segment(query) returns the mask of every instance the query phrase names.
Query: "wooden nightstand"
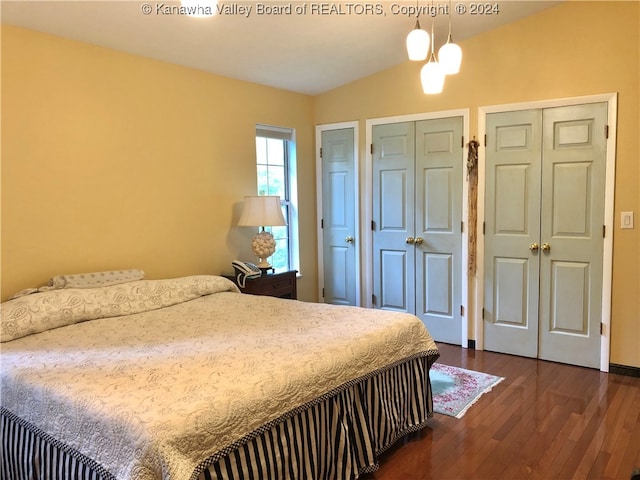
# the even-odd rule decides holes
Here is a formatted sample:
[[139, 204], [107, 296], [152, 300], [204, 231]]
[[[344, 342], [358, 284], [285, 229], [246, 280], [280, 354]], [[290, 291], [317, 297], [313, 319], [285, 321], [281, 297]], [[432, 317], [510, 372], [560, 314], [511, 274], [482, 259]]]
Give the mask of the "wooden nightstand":
[[[245, 284], [245, 288], [238, 287], [242, 292], [255, 295], [262, 295], [290, 299], [297, 299], [297, 287], [296, 270], [286, 272], [267, 274], [253, 278], [247, 278]], [[237, 284], [235, 275], [223, 275], [227, 278]]]

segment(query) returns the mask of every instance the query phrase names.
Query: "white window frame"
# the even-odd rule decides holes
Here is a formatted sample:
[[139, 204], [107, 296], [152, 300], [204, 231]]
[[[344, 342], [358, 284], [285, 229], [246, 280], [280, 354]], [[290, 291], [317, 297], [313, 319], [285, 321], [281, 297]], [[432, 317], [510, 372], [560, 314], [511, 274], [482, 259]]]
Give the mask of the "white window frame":
[[[287, 183], [285, 190], [288, 194], [289, 198], [281, 199], [281, 204], [287, 205], [288, 219], [286, 217], [289, 240], [289, 269], [298, 271], [298, 275], [300, 275], [299, 232], [297, 173], [296, 146], [294, 129], [261, 124], [257, 124], [256, 129], [255, 138], [264, 137], [272, 139], [278, 139], [287, 141], [285, 145], [287, 149], [285, 157], [285, 179]], [[257, 157], [256, 159], [256, 174], [257, 172]]]

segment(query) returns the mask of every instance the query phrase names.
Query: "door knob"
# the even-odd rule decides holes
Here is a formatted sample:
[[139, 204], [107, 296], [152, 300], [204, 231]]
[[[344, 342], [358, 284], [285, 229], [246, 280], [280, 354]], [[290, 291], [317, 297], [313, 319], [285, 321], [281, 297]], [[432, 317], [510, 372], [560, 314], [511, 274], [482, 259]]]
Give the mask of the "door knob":
[[410, 245], [414, 244], [415, 240], [413, 237], [407, 237], [405, 241], [407, 245], [408, 244]]
[[551, 248], [550, 244], [546, 243], [543, 243], [541, 247], [543, 252], [547, 253], [549, 252]]
[[420, 237], [416, 237], [415, 240], [415, 244], [417, 245], [421, 245], [423, 243], [424, 239]]
[[529, 249], [533, 252], [537, 252], [539, 248], [539, 246], [538, 244], [534, 242], [529, 247]]
[[354, 238], [351, 236], [347, 236], [345, 239], [346, 244], [347, 243], [352, 244], [354, 243]]

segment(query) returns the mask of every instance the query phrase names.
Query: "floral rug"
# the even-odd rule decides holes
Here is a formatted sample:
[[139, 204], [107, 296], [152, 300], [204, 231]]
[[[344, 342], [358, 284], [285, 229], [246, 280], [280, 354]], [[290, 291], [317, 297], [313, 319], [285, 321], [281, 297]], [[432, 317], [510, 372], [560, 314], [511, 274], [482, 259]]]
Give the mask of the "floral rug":
[[441, 364], [435, 362], [430, 371], [430, 377], [432, 389], [434, 412], [455, 417], [460, 419], [472, 405], [485, 393], [489, 391], [505, 378], [492, 375]]

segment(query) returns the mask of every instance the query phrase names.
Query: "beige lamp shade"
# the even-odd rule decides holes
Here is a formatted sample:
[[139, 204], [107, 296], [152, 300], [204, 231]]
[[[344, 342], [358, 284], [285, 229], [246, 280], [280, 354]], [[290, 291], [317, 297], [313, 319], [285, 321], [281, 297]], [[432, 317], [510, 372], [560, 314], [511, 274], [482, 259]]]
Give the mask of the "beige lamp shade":
[[241, 216], [238, 222], [238, 226], [257, 226], [261, 227], [268, 226], [285, 226], [286, 222], [282, 212], [279, 196], [245, 196], [244, 200], [244, 204]]
[[276, 247], [276, 242], [272, 234], [264, 230], [264, 226], [285, 226], [286, 222], [282, 212], [279, 196], [245, 196], [242, 214], [238, 222], [238, 226], [247, 226], [262, 227], [262, 230], [253, 237], [252, 244], [252, 250], [254, 254], [258, 259], [257, 265], [261, 270], [265, 271], [272, 268], [267, 259], [275, 253]]

